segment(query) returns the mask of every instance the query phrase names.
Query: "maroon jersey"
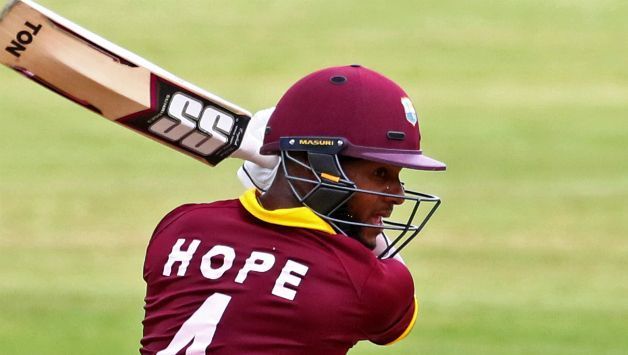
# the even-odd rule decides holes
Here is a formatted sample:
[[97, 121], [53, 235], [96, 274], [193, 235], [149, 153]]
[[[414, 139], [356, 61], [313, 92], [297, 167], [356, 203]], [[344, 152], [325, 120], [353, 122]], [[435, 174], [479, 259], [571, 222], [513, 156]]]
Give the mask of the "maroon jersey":
[[148, 246], [144, 269], [144, 278], [147, 284], [142, 354], [344, 354], [359, 340], [369, 340], [378, 344], [391, 343], [405, 336], [414, 324], [417, 312], [412, 278], [406, 267], [396, 260], [379, 260], [365, 247], [356, 240], [335, 233], [331, 227], [306, 207], [268, 211], [260, 205], [251, 189], [238, 200], [181, 206], [167, 215], [157, 227]]

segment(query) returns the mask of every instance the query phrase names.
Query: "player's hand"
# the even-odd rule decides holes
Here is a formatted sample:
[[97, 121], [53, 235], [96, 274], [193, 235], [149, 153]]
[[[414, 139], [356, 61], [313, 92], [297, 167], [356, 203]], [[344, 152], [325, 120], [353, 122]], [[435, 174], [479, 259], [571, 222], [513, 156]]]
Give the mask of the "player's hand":
[[[272, 155], [263, 155], [259, 154], [259, 150], [262, 146], [265, 129], [268, 121], [275, 108], [271, 107], [257, 112], [252, 117], [245, 132], [239, 149], [230, 156], [233, 157], [243, 159], [248, 165], [252, 164], [262, 169], [273, 169], [279, 164], [279, 157]], [[241, 179], [244, 185], [248, 187], [249, 186]], [[240, 171], [238, 171], [238, 176], [240, 176]]]
[[[261, 191], [266, 191], [274, 179], [280, 160], [278, 156], [265, 156], [259, 155], [265, 159], [256, 159], [252, 161], [245, 161], [243, 165], [238, 169], [237, 175], [242, 184], [247, 188], [256, 188]], [[274, 110], [274, 107], [259, 111], [253, 115], [245, 134], [244, 140], [252, 144], [256, 144], [261, 147], [263, 140], [264, 131], [268, 121]]]
[[237, 175], [242, 184], [247, 188], [255, 188], [263, 192], [267, 191], [273, 181], [279, 165], [278, 163], [272, 168], [265, 168], [253, 162], [245, 161], [241, 167], [237, 170]]

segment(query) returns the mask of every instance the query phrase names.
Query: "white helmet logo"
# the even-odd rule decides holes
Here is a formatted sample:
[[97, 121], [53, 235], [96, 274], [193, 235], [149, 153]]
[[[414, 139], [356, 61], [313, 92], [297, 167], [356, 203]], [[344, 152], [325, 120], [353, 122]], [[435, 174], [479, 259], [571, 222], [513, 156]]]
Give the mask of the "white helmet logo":
[[405, 116], [408, 122], [409, 122], [414, 126], [416, 125], [418, 121], [418, 117], [416, 113], [415, 109], [411, 101], [408, 97], [403, 97], [402, 99], [401, 97], [401, 102], [404, 108], [405, 114]]

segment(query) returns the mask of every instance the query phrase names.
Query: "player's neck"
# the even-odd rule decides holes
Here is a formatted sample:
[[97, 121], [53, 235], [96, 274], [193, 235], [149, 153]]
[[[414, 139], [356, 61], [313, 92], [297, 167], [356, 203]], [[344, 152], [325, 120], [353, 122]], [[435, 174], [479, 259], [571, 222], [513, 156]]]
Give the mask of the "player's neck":
[[263, 194], [258, 196], [258, 201], [266, 210], [271, 210], [300, 207], [304, 206], [295, 198], [284, 176], [282, 175], [278, 175], [273, 182], [269, 189]]

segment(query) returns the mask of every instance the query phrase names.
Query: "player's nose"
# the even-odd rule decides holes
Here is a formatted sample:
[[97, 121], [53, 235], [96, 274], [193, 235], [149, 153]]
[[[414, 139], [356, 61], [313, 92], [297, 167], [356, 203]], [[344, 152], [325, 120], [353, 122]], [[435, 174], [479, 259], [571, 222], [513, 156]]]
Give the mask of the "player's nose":
[[392, 195], [390, 196], [386, 196], [387, 201], [395, 205], [401, 205], [404, 201], [403, 194], [404, 196], [404, 190], [403, 183], [397, 180], [397, 181], [387, 184], [385, 193]]

